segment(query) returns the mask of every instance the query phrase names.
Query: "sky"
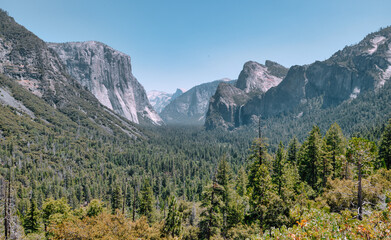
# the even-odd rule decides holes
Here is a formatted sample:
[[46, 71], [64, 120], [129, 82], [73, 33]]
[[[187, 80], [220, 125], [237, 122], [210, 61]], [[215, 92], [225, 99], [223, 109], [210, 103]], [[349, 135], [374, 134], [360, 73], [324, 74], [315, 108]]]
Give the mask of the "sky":
[[19, 23], [47, 42], [87, 41], [92, 40], [99, 41], [131, 56], [133, 73], [146, 90], [159, 90], [171, 93], [178, 88], [188, 89], [199, 84], [227, 77], [233, 79], [237, 78], [245, 62], [252, 60], [263, 64], [265, 60], [272, 60], [286, 66], [309, 64], [317, 60], [324, 60], [345, 46], [357, 43], [369, 33], [376, 31], [391, 24], [391, 0], [329, 0], [325, 1], [307, 0], [180, 0], [57, 0], [0, 0], [0, 8], [4, 9]]

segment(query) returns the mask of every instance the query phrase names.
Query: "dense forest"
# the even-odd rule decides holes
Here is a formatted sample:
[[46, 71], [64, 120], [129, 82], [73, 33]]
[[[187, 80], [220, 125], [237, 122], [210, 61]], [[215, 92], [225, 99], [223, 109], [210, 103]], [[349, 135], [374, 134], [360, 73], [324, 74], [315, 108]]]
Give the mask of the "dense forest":
[[67, 117], [3, 78], [2, 86], [12, 90], [14, 97], [26, 104], [33, 102], [36, 115], [41, 114], [45, 121], [37, 117], [33, 120], [17, 109], [7, 106], [1, 106], [0, 117], [0, 142], [1, 232], [5, 239], [206, 239], [331, 239], [386, 239], [391, 237], [391, 169], [391, 120], [386, 124], [380, 124], [372, 130], [364, 129], [346, 137], [336, 122], [324, 130], [316, 126], [300, 140], [294, 137], [288, 141], [282, 137], [279, 144], [271, 148], [261, 126], [259, 132], [249, 128], [232, 132], [220, 131], [205, 131], [200, 128], [172, 127], [141, 128], [142, 136], [131, 140], [122, 135], [111, 135], [80, 124], [76, 124]]

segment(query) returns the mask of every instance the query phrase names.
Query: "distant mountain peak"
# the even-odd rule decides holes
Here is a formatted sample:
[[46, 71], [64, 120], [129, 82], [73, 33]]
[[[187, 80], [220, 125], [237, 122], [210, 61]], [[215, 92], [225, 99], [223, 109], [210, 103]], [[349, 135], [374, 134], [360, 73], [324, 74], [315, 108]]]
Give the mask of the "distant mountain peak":
[[201, 84], [194, 87], [185, 92], [172, 101], [162, 110], [160, 114], [164, 121], [168, 124], [193, 125], [201, 125], [204, 123], [210, 97], [215, 93], [218, 85], [222, 82], [229, 83], [233, 83], [232, 79], [225, 78], [217, 80], [210, 82]]

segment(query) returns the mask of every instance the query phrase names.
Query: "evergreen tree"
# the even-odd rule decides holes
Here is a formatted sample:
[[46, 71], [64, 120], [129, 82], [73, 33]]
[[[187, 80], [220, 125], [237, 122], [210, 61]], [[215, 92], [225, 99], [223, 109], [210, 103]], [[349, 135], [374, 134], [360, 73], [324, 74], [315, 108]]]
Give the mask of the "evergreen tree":
[[283, 142], [280, 142], [276, 154], [275, 158], [273, 162], [273, 168], [272, 181], [277, 187], [278, 194], [281, 196], [281, 190], [283, 186], [283, 171], [285, 164], [285, 158], [284, 147], [282, 143]]
[[292, 206], [298, 193], [299, 195], [300, 193], [300, 176], [298, 171], [297, 164], [294, 163], [290, 164], [286, 163], [283, 168], [282, 177], [282, 189], [280, 195], [287, 207]]
[[165, 236], [169, 235], [173, 237], [178, 236], [180, 235], [182, 228], [182, 223], [183, 215], [180, 211], [179, 213], [177, 202], [174, 196], [173, 196], [170, 201], [168, 214], [166, 218], [165, 217], [164, 225], [162, 231]]
[[39, 224], [40, 214], [35, 201], [32, 196], [30, 199], [30, 207], [28, 212], [24, 219], [23, 224], [24, 229], [26, 234], [31, 233], [37, 232], [39, 229]]
[[230, 183], [232, 175], [230, 167], [228, 162], [227, 161], [225, 156], [223, 156], [219, 163], [217, 170], [216, 176], [216, 180], [217, 184], [221, 187], [221, 191], [218, 193], [221, 194], [221, 198], [223, 203], [221, 207], [222, 219], [223, 219], [222, 226], [222, 233], [224, 237], [226, 237], [227, 231], [227, 217], [230, 198], [230, 194], [231, 190], [230, 185], [232, 184]]
[[236, 190], [239, 195], [239, 196], [243, 197], [245, 195], [246, 191], [247, 182], [248, 178], [244, 168], [243, 166], [239, 169], [235, 183], [236, 181]]
[[318, 190], [318, 181], [320, 176], [318, 166], [322, 166], [322, 140], [320, 130], [317, 126], [314, 126], [306, 140], [302, 145], [299, 152], [299, 173], [302, 180], [307, 182], [314, 190]]
[[152, 221], [153, 209], [153, 194], [152, 187], [151, 187], [149, 179], [145, 178], [144, 182], [140, 191], [140, 195], [139, 210], [139, 214], [147, 217], [150, 222]]
[[221, 211], [223, 203], [222, 196], [221, 192], [223, 191], [222, 187], [216, 182], [214, 177], [212, 185], [207, 187], [207, 188], [203, 193], [202, 201], [201, 206], [205, 209], [201, 213], [201, 220], [199, 224], [200, 232], [200, 239], [210, 239], [214, 236], [219, 234], [221, 229], [222, 221]]
[[249, 212], [249, 220], [252, 222], [258, 223], [262, 230], [270, 229], [272, 226], [276, 227], [280, 226], [287, 221], [285, 214], [287, 214], [285, 211], [284, 204], [281, 199], [277, 194], [273, 185], [271, 177], [268, 169], [265, 164], [260, 165], [255, 161], [250, 168], [249, 178], [247, 191], [248, 191], [250, 211]]
[[121, 188], [119, 184], [115, 184], [115, 186], [113, 190], [112, 189], [111, 200], [111, 204], [112, 214], [115, 214], [117, 209], [121, 209], [122, 207], [122, 201], [123, 197], [122, 196], [122, 192]]
[[342, 168], [343, 162], [343, 157], [341, 157], [345, 155], [346, 144], [347, 146], [346, 140], [339, 125], [335, 122], [326, 133], [325, 138], [326, 150], [330, 156], [331, 160], [332, 169], [333, 175], [332, 173], [333, 178], [340, 178], [343, 174], [343, 166]]
[[290, 142], [288, 147], [287, 160], [288, 163], [293, 164], [291, 163], [297, 164], [298, 159], [299, 143], [296, 137], [294, 137]]
[[379, 157], [384, 163], [387, 169], [391, 169], [391, 118], [384, 130], [380, 141], [379, 152]]

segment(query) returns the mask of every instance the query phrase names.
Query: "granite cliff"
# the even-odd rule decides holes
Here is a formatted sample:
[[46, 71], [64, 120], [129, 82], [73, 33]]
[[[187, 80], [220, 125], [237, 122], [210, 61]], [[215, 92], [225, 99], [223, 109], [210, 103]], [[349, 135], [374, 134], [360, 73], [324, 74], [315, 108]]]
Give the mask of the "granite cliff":
[[162, 121], [149, 102], [147, 95], [143, 87], [132, 74], [132, 69], [130, 56], [120, 52], [102, 43], [94, 41], [86, 42], [52, 43], [48, 43], [49, 48], [54, 50], [58, 55], [66, 67], [68, 73], [87, 89], [105, 106], [120, 115], [135, 123], [150, 123], [158, 125], [162, 124]]
[[245, 63], [236, 83], [232, 84], [221, 83], [218, 87], [215, 93], [210, 99], [208, 111], [206, 117], [205, 125], [208, 130], [216, 127], [222, 127], [226, 129], [232, 129], [243, 124], [242, 115], [242, 109], [248, 101], [250, 101], [254, 96], [262, 95], [271, 88], [276, 86], [280, 83], [287, 73], [288, 69], [277, 63], [267, 60], [264, 65], [253, 61], [250, 61]]
[[[68, 116], [76, 123], [91, 128], [95, 128], [110, 134], [121, 132], [134, 138], [140, 132], [128, 121], [119, 117], [115, 113], [104, 107], [100, 103], [90, 92], [86, 90], [73, 78], [67, 73], [67, 69], [62, 62], [55, 51], [47, 46], [45, 42], [19, 24], [3, 10], [0, 10], [0, 73], [16, 82], [35, 95], [39, 97], [49, 104], [57, 110]], [[49, 118], [44, 120], [50, 122]], [[9, 93], [8, 89], [4, 89]]]

